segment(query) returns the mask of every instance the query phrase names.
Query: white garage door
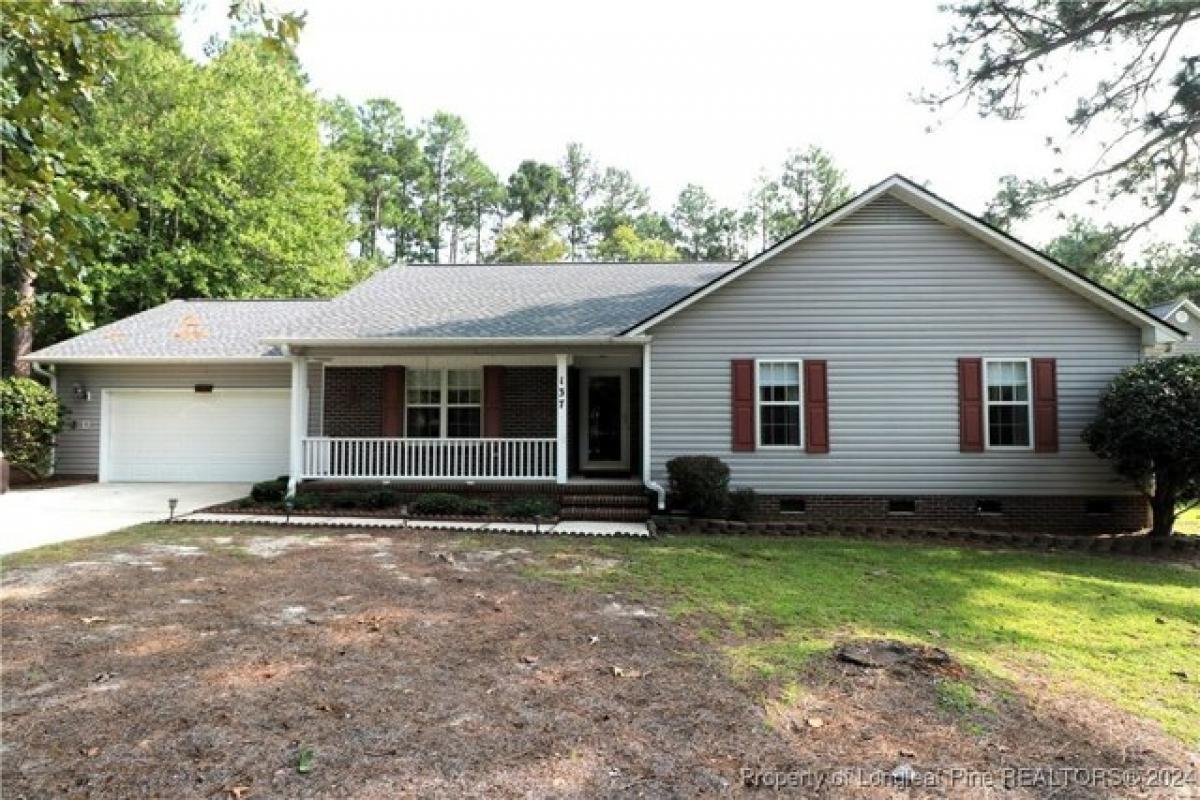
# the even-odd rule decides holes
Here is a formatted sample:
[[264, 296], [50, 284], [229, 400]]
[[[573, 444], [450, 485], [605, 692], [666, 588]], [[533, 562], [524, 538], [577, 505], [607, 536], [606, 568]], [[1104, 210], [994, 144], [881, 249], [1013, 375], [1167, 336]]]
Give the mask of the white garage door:
[[102, 423], [101, 481], [260, 481], [288, 473], [289, 455], [289, 390], [230, 389], [201, 393], [190, 390], [112, 390], [105, 393]]

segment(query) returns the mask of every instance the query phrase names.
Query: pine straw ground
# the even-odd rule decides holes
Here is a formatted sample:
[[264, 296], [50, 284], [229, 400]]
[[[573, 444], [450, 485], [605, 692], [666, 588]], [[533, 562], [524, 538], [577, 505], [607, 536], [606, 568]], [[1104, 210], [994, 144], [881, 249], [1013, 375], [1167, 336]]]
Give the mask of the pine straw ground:
[[[620, 557], [598, 543], [418, 534], [288, 533], [218, 527], [177, 526], [142, 529], [6, 563], [3, 579], [3, 742], [0, 760], [4, 797], [673, 797], [761, 793], [755, 782], [829, 780], [824, 786], [800, 785], [806, 797], [1195, 797], [1196, 785], [1158, 789], [1076, 783], [1060, 788], [985, 789], [950, 783], [947, 772], [932, 786], [861, 786], [859, 780], [910, 768], [918, 778], [959, 766], [1001, 778], [1001, 767], [1123, 767], [1154, 781], [1157, 769], [1196, 770], [1195, 755], [1156, 726], [1104, 704], [979, 675], [957, 663], [871, 671], [819, 654], [794, 672], [791, 680], [733, 675], [727, 654], [742, 638], [769, 635], [768, 631], [713, 634], [712, 620], [670, 616], [653, 597], [619, 594]], [[834, 769], [864, 769], [844, 787]]]

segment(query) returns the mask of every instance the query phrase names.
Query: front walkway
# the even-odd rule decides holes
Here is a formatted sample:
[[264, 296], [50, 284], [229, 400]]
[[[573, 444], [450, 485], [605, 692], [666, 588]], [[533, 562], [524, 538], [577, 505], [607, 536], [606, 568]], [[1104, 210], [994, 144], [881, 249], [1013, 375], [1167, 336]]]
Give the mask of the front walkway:
[[99, 535], [138, 524], [163, 520], [169, 516], [168, 499], [178, 499], [176, 515], [246, 496], [251, 486], [243, 483], [87, 483], [54, 488], [16, 490], [0, 496], [0, 555], [46, 545]]

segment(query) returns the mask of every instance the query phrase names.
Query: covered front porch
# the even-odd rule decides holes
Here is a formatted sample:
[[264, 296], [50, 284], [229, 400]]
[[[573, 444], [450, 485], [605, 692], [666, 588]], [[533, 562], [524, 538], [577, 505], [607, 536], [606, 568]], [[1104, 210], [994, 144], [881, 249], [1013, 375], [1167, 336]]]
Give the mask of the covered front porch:
[[546, 352], [531, 348], [467, 352], [454, 349], [364, 351], [311, 349], [292, 353], [292, 481], [362, 481], [565, 484], [586, 479], [612, 481], [638, 480], [642, 474], [643, 432], [643, 350], [641, 346], [584, 347], [572, 352]]

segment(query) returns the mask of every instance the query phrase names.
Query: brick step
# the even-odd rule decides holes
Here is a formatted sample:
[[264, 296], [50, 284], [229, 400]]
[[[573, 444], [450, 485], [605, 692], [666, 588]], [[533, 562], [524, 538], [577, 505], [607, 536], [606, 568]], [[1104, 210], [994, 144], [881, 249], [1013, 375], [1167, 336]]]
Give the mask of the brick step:
[[563, 495], [561, 499], [562, 505], [567, 506], [644, 507], [646, 503], [645, 495], [641, 492], [634, 494], [611, 494], [581, 495], [573, 494]]
[[561, 508], [559, 516], [561, 520], [616, 521], [643, 522], [649, 519], [649, 514], [646, 509], [603, 507], [570, 506]]

